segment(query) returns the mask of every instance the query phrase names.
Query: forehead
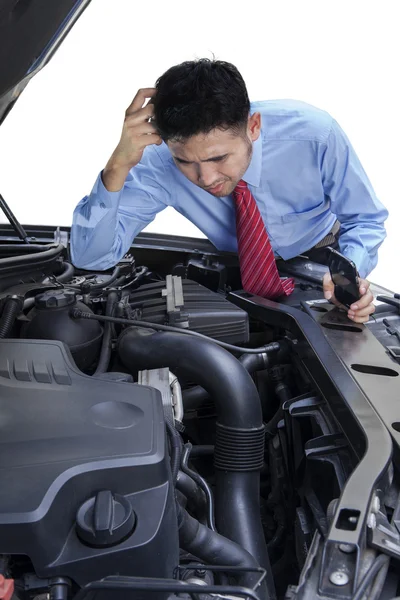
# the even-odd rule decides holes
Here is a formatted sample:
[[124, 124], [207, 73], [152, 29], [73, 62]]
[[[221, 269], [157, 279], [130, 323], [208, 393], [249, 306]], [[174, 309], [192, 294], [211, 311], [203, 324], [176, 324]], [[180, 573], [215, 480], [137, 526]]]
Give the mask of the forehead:
[[234, 151], [237, 147], [239, 143], [240, 137], [237, 133], [230, 130], [223, 131], [223, 130], [216, 129], [206, 134], [199, 134], [191, 137], [183, 141], [169, 141], [168, 146], [173, 156], [190, 161], [196, 161], [194, 160], [204, 161], [216, 156], [221, 156]]

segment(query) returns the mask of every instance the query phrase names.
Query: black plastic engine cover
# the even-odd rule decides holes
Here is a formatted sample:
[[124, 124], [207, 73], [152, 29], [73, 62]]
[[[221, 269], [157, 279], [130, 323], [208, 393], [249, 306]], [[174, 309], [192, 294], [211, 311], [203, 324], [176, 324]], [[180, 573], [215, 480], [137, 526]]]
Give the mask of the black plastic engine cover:
[[[182, 282], [184, 304], [181, 310], [181, 321], [188, 323], [190, 329], [226, 343], [244, 343], [249, 341], [249, 323], [247, 313], [227, 300], [223, 295], [212, 291], [197, 282], [185, 279]], [[132, 293], [130, 304], [132, 308], [137, 310], [139, 319], [159, 324], [169, 323], [166, 298], [162, 293], [166, 286], [165, 281], [143, 285]]]
[[[38, 577], [69, 576], [80, 586], [111, 574], [171, 578], [179, 560], [179, 545], [169, 461], [166, 451], [165, 427], [161, 397], [158, 390], [136, 384], [101, 380], [84, 375], [74, 366], [67, 348], [60, 341], [0, 340], [0, 554], [23, 554], [31, 558]], [[75, 522], [77, 511], [82, 504], [103, 489], [124, 497], [131, 503], [135, 518], [135, 526], [131, 535], [119, 544], [106, 548], [92, 547], [81, 541], [76, 532]]]

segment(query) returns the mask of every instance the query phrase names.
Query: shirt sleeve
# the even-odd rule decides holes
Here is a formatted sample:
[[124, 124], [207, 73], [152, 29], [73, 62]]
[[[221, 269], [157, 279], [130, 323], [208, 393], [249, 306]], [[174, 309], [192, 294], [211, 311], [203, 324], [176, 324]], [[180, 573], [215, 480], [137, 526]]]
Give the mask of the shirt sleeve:
[[100, 172], [90, 194], [82, 199], [74, 209], [70, 243], [71, 259], [74, 265], [79, 268], [105, 270], [115, 265], [128, 251], [133, 240], [141, 230], [154, 220], [155, 215], [171, 203], [171, 189], [170, 174], [156, 149], [152, 147], [147, 147], [140, 163], [131, 169], [122, 189], [117, 192], [110, 192], [105, 188]]
[[321, 160], [321, 167], [322, 181], [325, 194], [330, 198], [331, 210], [337, 217], [341, 225], [339, 244], [341, 252], [355, 263], [362, 278], [366, 278], [375, 267], [377, 263], [377, 252], [386, 236], [384, 223], [388, 215], [388, 211], [378, 199], [368, 178], [349, 140], [336, 121], [333, 121], [331, 130], [326, 144], [323, 149]]

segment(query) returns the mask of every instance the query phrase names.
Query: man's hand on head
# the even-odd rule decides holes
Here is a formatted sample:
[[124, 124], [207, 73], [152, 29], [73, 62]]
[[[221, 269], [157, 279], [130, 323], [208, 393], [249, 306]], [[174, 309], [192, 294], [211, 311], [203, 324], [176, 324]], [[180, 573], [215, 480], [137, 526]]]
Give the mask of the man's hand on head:
[[138, 91], [132, 102], [126, 111], [121, 137], [119, 142], [102, 173], [103, 182], [106, 188], [109, 192], [119, 191], [123, 186], [130, 169], [139, 163], [146, 147], [153, 144], [160, 145], [162, 141], [153, 122], [154, 116], [154, 107], [151, 101], [156, 93], [156, 88], [143, 88]]
[[366, 323], [369, 319], [370, 315], [374, 313], [375, 309], [373, 302], [374, 297], [370, 289], [370, 283], [364, 279], [359, 280], [360, 299], [348, 308], [339, 303], [334, 296], [334, 285], [329, 272], [324, 275], [323, 282], [323, 289], [325, 298], [340, 307], [346, 310], [349, 318], [356, 323]]

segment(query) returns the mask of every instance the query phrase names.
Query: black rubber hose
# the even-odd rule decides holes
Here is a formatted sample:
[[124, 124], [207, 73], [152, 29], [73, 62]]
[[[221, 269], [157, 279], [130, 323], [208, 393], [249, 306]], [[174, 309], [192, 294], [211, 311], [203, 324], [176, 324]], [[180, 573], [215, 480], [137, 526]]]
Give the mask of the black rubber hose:
[[180, 435], [170, 421], [166, 418], [166, 427], [170, 442], [171, 463], [172, 479], [175, 486], [177, 479], [180, 466], [181, 462], [182, 450], [182, 441]]
[[2, 314], [0, 320], [0, 338], [6, 338], [9, 334], [17, 317], [21, 311], [23, 306], [23, 300], [17, 297], [14, 298], [12, 297], [6, 300], [4, 306]]
[[251, 376], [235, 357], [211, 341], [177, 333], [155, 333], [139, 338], [135, 327], [123, 331], [118, 342], [118, 353], [123, 364], [129, 369], [137, 370], [166, 367], [179, 368], [193, 380], [199, 383], [214, 399], [217, 412], [216, 438], [214, 459], [216, 471], [216, 518], [218, 531], [246, 549], [268, 573], [268, 587], [273, 598], [273, 584], [266, 544], [261, 521], [259, 499], [260, 473], [264, 460], [264, 431], [261, 406], [257, 390]]
[[62, 244], [53, 244], [48, 246], [46, 250], [39, 252], [35, 252], [31, 254], [26, 254], [4, 258], [0, 258], [0, 273], [13, 272], [24, 267], [33, 266], [31, 267], [41, 266], [45, 263], [51, 262], [60, 256], [60, 255], [65, 249]]
[[269, 439], [274, 437], [276, 433], [279, 422], [284, 418], [284, 414], [281, 406], [274, 415], [265, 425], [265, 429], [266, 437]]
[[214, 455], [213, 454], [215, 449], [213, 445], [196, 445], [191, 448], [190, 456], [192, 459], [195, 458]]
[[376, 577], [373, 585], [370, 592], [369, 600], [379, 600], [386, 580], [390, 564], [390, 557], [388, 556], [387, 562], [381, 569], [378, 573]]
[[[96, 376], [105, 373], [109, 367], [112, 349], [112, 340], [113, 324], [109, 322], [105, 323], [100, 355], [97, 367], [93, 375]], [[108, 294], [106, 306], [106, 314], [111, 316], [113, 312], [115, 304], [118, 299], [118, 295], [116, 291], [112, 291]]]
[[50, 581], [50, 591], [49, 600], [68, 600], [69, 590], [71, 586], [71, 582], [65, 578], [60, 577]]
[[[84, 318], [82, 319], [96, 320], [103, 322], [111, 322], [124, 325], [151, 329], [157, 331], [170, 332], [174, 333], [177, 332], [184, 335], [210, 341], [232, 352], [239, 353], [257, 354], [264, 353], [278, 352], [281, 348], [280, 342], [272, 342], [268, 345], [257, 348], [247, 348], [238, 346], [223, 342], [200, 333], [189, 329], [183, 329], [176, 327], [164, 325], [156, 323], [117, 317], [108, 317], [103, 315], [99, 315], [79, 310], [80, 309], [72, 309], [70, 313], [70, 317], [77, 319]], [[109, 284], [109, 281], [101, 285], [103, 287]], [[95, 289], [93, 285], [91, 289]]]
[[96, 284], [91, 284], [90, 287], [90, 291], [97, 291], [109, 286], [117, 280], [119, 276], [120, 272], [120, 267], [116, 266], [113, 272], [110, 277], [106, 281]]
[[135, 289], [140, 286], [140, 282], [144, 280], [149, 274], [149, 270], [146, 266], [136, 267], [135, 276], [128, 283], [123, 284], [123, 289]]
[[181, 467], [183, 472], [190, 477], [196, 482], [200, 489], [202, 489], [206, 497], [207, 509], [206, 517], [208, 526], [210, 530], [214, 531], [216, 530], [214, 518], [215, 511], [214, 508], [214, 499], [211, 490], [209, 486], [203, 477], [198, 473], [190, 468], [188, 464], [189, 455], [191, 455], [192, 447], [190, 443], [186, 444], [182, 454]]
[[279, 399], [281, 405], [290, 400], [292, 396], [288, 385], [282, 381], [280, 381], [275, 387], [275, 392], [277, 395]]
[[[261, 566], [265, 567], [267, 551], [263, 530], [257, 531], [260, 524], [260, 506], [259, 501], [260, 491], [259, 478], [254, 478], [254, 473], [238, 472], [228, 472], [216, 478], [215, 498], [222, 498], [223, 506], [220, 501], [217, 506], [217, 530], [240, 544], [246, 549], [250, 549], [253, 556], [262, 558]], [[253, 533], [257, 532], [256, 538]]]
[[[195, 410], [201, 408], [206, 403], [211, 400], [207, 391], [202, 386], [194, 386], [186, 390], [183, 390], [182, 394], [185, 410]], [[238, 359], [250, 374], [251, 373], [268, 368], [269, 364], [268, 353], [262, 353], [260, 354], [244, 354]]]
[[282, 406], [286, 401], [290, 400], [291, 396], [290, 390], [288, 385], [282, 381], [279, 381], [275, 387], [275, 392], [279, 399], [280, 403], [280, 407], [270, 420], [265, 424], [265, 429], [266, 437], [270, 439], [275, 436], [279, 422], [284, 418], [284, 414]]
[[269, 551], [276, 548], [282, 543], [284, 535], [286, 531], [285, 508], [281, 505], [276, 505], [274, 508], [274, 517], [277, 524], [277, 528], [273, 537], [268, 543], [268, 547]]
[[152, 333], [142, 332], [138, 326], [125, 329], [120, 335], [117, 345], [117, 350], [124, 365], [129, 369], [139, 370], [166, 367], [175, 368], [180, 367], [182, 371], [201, 384], [216, 400], [218, 412], [218, 424], [228, 428], [253, 429], [262, 427], [262, 413], [257, 390], [251, 377], [237, 359], [228, 352], [211, 341], [193, 337], [179, 332]]
[[[41, 252], [45, 251], [49, 249], [48, 245], [32, 244], [4, 244], [0, 246], [0, 256], [11, 256]], [[53, 248], [54, 244], [49, 245]]]
[[[154, 592], [153, 596], [160, 597], [158, 596], [171, 598], [183, 594], [192, 598], [202, 597], [210, 595], [219, 597], [221, 591], [220, 586], [212, 585], [202, 585], [200, 589], [198, 583], [194, 583], [188, 584], [182, 580], [159, 578], [137, 578], [133, 577], [123, 578], [119, 576], [109, 576], [105, 579], [96, 581], [92, 581], [78, 591], [72, 600], [85, 600], [88, 598], [93, 599], [95, 592], [100, 592], [102, 598], [112, 598], [116, 596], [116, 592], [121, 592], [120, 598], [138, 598], [146, 597], [149, 592]], [[252, 600], [260, 600], [255, 592], [243, 586], [229, 586], [230, 597], [249, 598]]]
[[62, 273], [56, 277], [56, 280], [61, 283], [63, 283], [69, 281], [73, 278], [75, 271], [75, 269], [72, 264], [66, 261], [65, 260], [62, 264], [63, 269], [64, 269]]
[[196, 410], [202, 407], [208, 403], [212, 403], [212, 400], [207, 392], [202, 386], [196, 385], [182, 391], [182, 397], [185, 411], [190, 410]]
[[191, 504], [196, 511], [197, 514], [201, 514], [206, 512], [206, 501], [204, 493], [195, 481], [187, 474], [180, 470], [178, 473], [176, 484], [176, 488], [184, 495]]
[[388, 568], [388, 564], [390, 560], [390, 557], [382, 554], [377, 557], [372, 564], [368, 571], [365, 575], [358, 587], [353, 597], [353, 600], [362, 600], [368, 587], [371, 585], [375, 578], [382, 570], [386, 570]]
[[267, 353], [262, 353], [258, 354], [243, 354], [239, 359], [239, 360], [249, 373], [253, 373], [257, 371], [263, 370], [268, 368], [270, 363], [269, 357]]
[[[179, 504], [177, 504], [180, 548], [193, 555], [208, 565], [217, 565], [233, 567], [237, 567], [240, 569], [254, 569], [255, 571], [238, 570], [237, 575], [239, 584], [252, 589], [255, 587], [260, 578], [260, 567], [255, 558], [237, 544], [217, 533], [210, 530], [188, 514]], [[261, 585], [258, 590], [255, 590], [258, 596], [264, 600], [271, 597], [267, 594], [265, 585]]]

